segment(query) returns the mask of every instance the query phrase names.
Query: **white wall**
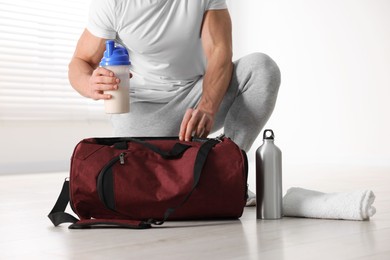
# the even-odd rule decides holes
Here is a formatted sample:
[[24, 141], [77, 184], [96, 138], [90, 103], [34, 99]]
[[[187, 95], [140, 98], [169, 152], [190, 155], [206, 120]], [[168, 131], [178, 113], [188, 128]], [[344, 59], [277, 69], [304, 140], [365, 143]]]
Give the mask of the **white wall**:
[[[389, 121], [390, 101], [390, 1], [384, 0], [294, 0], [246, 0], [238, 1], [232, 0], [228, 2], [233, 22], [234, 51], [235, 59], [254, 51], [265, 52], [274, 58], [281, 68], [282, 82], [276, 108], [272, 117], [267, 126], [275, 131], [277, 144], [282, 148], [284, 164], [321, 164], [325, 163], [338, 164], [378, 166], [390, 166], [390, 126]], [[262, 142], [259, 138], [254, 146], [259, 146]], [[254, 150], [249, 155], [253, 156]]]
[[70, 158], [76, 144], [83, 138], [99, 136], [111, 136], [112, 132], [108, 121], [72, 121], [67, 122], [63, 121], [7, 121], [9, 122], [0, 121], [0, 134], [1, 138], [0, 147], [0, 174], [24, 173], [37, 172], [64, 171], [68, 171], [70, 164]]

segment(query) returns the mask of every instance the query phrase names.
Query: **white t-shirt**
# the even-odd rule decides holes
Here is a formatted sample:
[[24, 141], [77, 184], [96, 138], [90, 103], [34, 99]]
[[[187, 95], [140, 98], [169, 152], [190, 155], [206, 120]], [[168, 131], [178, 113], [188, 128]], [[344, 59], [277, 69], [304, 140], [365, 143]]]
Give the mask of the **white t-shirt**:
[[165, 103], [187, 88], [192, 86], [204, 75], [206, 63], [200, 37], [201, 27], [204, 13], [208, 10], [215, 9], [227, 9], [226, 0], [94, 0], [91, 4], [87, 29], [95, 36], [107, 39], [114, 39], [128, 49], [131, 61], [130, 69], [133, 75], [131, 82], [131, 101], [150, 101], [160, 103]]

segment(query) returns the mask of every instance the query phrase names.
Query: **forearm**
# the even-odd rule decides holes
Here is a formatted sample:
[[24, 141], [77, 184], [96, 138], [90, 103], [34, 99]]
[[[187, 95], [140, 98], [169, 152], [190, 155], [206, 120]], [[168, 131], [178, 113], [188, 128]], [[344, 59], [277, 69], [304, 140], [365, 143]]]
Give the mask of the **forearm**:
[[89, 94], [88, 88], [89, 84], [89, 80], [93, 72], [94, 68], [89, 64], [85, 61], [79, 58], [75, 57], [73, 57], [68, 67], [69, 68], [68, 72], [68, 76], [71, 86], [79, 93], [83, 96], [86, 97], [91, 98]]
[[201, 36], [203, 48], [207, 59], [207, 64], [205, 74], [203, 80], [203, 86], [201, 99], [197, 107], [187, 109], [182, 121], [180, 128], [179, 136], [180, 140], [190, 140], [191, 136], [207, 137], [211, 131], [214, 124], [214, 119], [219, 109], [221, 103], [229, 86], [232, 75], [233, 66], [232, 62], [231, 25], [230, 17], [227, 9], [221, 10], [210, 10], [205, 13], [201, 30]]
[[232, 57], [230, 49], [222, 48], [215, 48], [212, 53], [209, 57], [207, 66], [203, 81], [203, 91], [201, 99], [198, 108], [214, 116], [217, 112], [225, 94], [230, 83], [233, 68], [233, 64], [231, 58]]

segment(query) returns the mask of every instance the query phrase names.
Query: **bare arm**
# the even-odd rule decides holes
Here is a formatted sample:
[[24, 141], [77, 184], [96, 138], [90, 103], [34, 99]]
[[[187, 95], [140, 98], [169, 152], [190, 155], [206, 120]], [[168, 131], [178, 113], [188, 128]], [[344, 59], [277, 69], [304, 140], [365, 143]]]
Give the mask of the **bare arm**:
[[101, 99], [108, 99], [112, 96], [103, 93], [103, 91], [117, 89], [118, 87], [119, 79], [115, 77], [114, 73], [106, 69], [98, 67], [101, 59], [105, 50], [105, 39], [96, 37], [87, 30], [85, 29], [78, 42], [73, 56], [69, 65], [68, 77], [72, 87], [82, 95], [96, 100]]
[[201, 99], [199, 105], [194, 109], [188, 109], [183, 119], [180, 130], [179, 136], [181, 140], [190, 140], [192, 134], [202, 137], [207, 137], [211, 130], [214, 123], [214, 119], [217, 112], [229, 85], [233, 68], [232, 59], [232, 33], [230, 16], [228, 10], [213, 10], [206, 12], [203, 23], [201, 34], [203, 46], [207, 60], [207, 66], [203, 81], [203, 90]]

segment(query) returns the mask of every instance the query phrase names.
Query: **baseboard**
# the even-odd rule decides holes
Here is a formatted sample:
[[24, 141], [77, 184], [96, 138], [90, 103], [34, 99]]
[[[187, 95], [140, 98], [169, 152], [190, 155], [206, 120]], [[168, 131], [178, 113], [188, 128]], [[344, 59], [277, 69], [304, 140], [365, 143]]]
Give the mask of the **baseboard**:
[[32, 162], [10, 163], [4, 163], [0, 164], [0, 175], [17, 174], [39, 173], [52, 172], [64, 172], [69, 171], [70, 167], [70, 162], [68, 161], [48, 161], [44, 162]]

